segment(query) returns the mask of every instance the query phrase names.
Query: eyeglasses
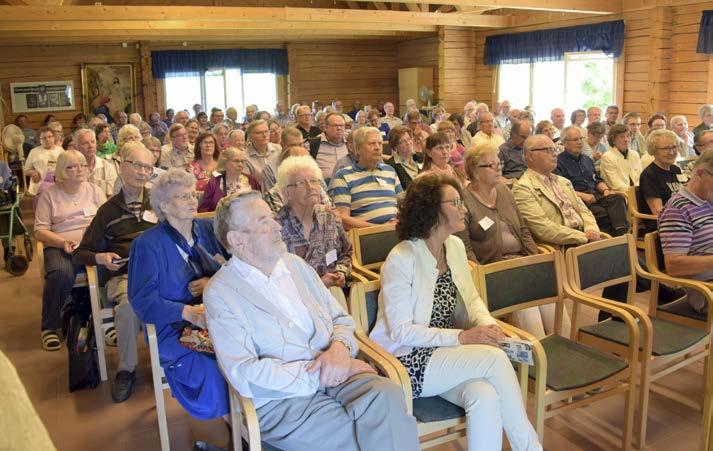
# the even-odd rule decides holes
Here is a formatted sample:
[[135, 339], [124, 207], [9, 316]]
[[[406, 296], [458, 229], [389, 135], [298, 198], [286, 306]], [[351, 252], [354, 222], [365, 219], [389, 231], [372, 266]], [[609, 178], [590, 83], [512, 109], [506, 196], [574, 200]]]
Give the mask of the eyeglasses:
[[[337, 128], [345, 128], [345, 124], [327, 124], [327, 126]], [[370, 120], [372, 120], [371, 118]]]
[[83, 169], [87, 169], [89, 165], [85, 164], [76, 164], [74, 165], [69, 165], [64, 168], [67, 170], [77, 170], [81, 168]]
[[245, 164], [247, 161], [247, 159], [232, 159], [227, 161], [237, 164]]
[[477, 167], [480, 168], [489, 168], [495, 170], [502, 168], [502, 164], [501, 162], [497, 162], [495, 163], [478, 165]]
[[198, 193], [194, 191], [194, 192], [178, 194], [173, 196], [173, 199], [179, 200], [183, 202], [189, 202], [196, 201], [198, 197]]
[[257, 135], [267, 135], [269, 134], [269, 130], [265, 130], [263, 131], [254, 131], [250, 134]]
[[554, 147], [541, 147], [543, 148], [538, 148], [528, 149], [529, 151], [536, 152], [534, 151], [546, 152], [552, 154], [557, 154], [557, 149]]
[[295, 182], [296, 183], [286, 185], [286, 187], [295, 187], [300, 189], [305, 187], [309, 184], [311, 186], [320, 186], [321, 184], [321, 180], [316, 178], [309, 178], [311, 179], [299, 180]]
[[463, 204], [462, 198], [458, 197], [451, 200], [443, 201], [440, 203], [449, 203], [456, 207], [457, 208], [461, 207]]
[[124, 160], [124, 162], [130, 164], [136, 171], [140, 171], [143, 170], [148, 172], [152, 172], [154, 168], [150, 165], [135, 161], [128, 160]]
[[665, 147], [656, 147], [656, 150], [664, 152], [673, 152], [675, 153], [677, 149], [677, 146], [669, 146]]
[[577, 141], [582, 142], [586, 139], [584, 137], [580, 137], [578, 138], [566, 138], [565, 141], [571, 141], [575, 142]]

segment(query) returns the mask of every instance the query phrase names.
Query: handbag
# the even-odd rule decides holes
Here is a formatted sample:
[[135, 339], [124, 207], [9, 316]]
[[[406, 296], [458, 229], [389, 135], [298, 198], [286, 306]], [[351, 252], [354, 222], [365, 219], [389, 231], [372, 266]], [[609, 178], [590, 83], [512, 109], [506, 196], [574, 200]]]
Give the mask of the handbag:
[[62, 310], [63, 324], [63, 331], [66, 337], [66, 345], [68, 350], [69, 390], [71, 392], [85, 388], [94, 388], [99, 385], [100, 381], [96, 343], [91, 316], [91, 311], [88, 287], [78, 287], [73, 289]]

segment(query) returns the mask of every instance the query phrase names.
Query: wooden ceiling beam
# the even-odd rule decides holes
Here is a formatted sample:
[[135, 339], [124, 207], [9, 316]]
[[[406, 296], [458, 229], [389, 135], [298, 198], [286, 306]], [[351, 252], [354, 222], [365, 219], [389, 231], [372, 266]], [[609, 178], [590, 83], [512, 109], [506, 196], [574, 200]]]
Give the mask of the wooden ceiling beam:
[[[448, 0], [446, 3], [450, 5], [464, 7], [487, 7], [493, 9], [506, 8], [545, 11], [552, 11], [594, 14], [614, 14], [622, 12], [622, 0]], [[381, 0], [385, 3], [424, 4], [430, 4], [443, 5], [445, 0]], [[373, 0], [352, 0], [360, 2], [369, 2]]]
[[0, 28], [10, 23], [18, 21], [24, 22], [31, 21], [48, 26], [54, 24], [58, 26], [68, 21], [84, 22], [88, 26], [100, 22], [129, 21], [146, 22], [159, 23], [165, 21], [187, 21], [203, 23], [209, 29], [211, 24], [249, 22], [262, 22], [275, 25], [305, 23], [316, 27], [321, 26], [320, 22], [348, 24], [346, 29], [363, 24], [369, 24], [377, 28], [388, 24], [409, 26], [420, 25], [432, 27], [450, 26], [501, 28], [511, 25], [511, 16], [484, 15], [473, 17], [462, 17], [452, 14], [392, 11], [305, 8], [215, 7], [169, 6], [72, 6], [50, 7], [16, 6], [0, 6]]

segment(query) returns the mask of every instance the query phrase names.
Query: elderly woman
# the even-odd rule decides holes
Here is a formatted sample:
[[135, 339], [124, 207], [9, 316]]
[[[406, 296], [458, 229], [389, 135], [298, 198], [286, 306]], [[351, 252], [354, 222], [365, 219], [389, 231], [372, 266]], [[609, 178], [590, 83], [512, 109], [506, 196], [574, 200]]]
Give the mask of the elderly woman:
[[[647, 153], [652, 158], [652, 162], [642, 171], [639, 182], [640, 190], [639, 208], [642, 213], [659, 215], [673, 193], [677, 191], [687, 179], [679, 167], [675, 165], [678, 146], [678, 139], [674, 132], [664, 129], [650, 131], [646, 140]], [[647, 221], [646, 227], [647, 231], [656, 231], [656, 221]]]
[[602, 177], [607, 185], [613, 190], [625, 194], [630, 186], [639, 184], [639, 180], [642, 169], [639, 154], [629, 148], [630, 142], [629, 128], [625, 125], [621, 124], [616, 124], [610, 128], [607, 139], [611, 149], [602, 156], [601, 161], [600, 169]]
[[470, 134], [467, 130], [464, 124], [464, 119], [462, 114], [452, 113], [448, 118], [454, 125], [456, 130], [457, 142], [465, 148], [469, 148], [471, 145], [472, 136]]
[[194, 219], [197, 204], [194, 177], [182, 169], [171, 169], [158, 178], [150, 193], [151, 207], [160, 220], [158, 225], [146, 231], [132, 242], [128, 265], [128, 297], [140, 321], [156, 325], [160, 361], [173, 396], [189, 414], [198, 419], [211, 419], [226, 415], [229, 411], [227, 386], [211, 349], [203, 352], [189, 348], [180, 341], [182, 335], [204, 336], [206, 323], [202, 302], [203, 291], [208, 281], [228, 256], [215, 238], [211, 220]]
[[[199, 122], [195, 119], [191, 119], [186, 122], [185, 127], [188, 134], [188, 138], [189, 146], [193, 148], [196, 140], [200, 133]], [[163, 141], [167, 142], [169, 141], [168, 132]]]
[[429, 136], [426, 140], [423, 168], [421, 172], [426, 173], [433, 172], [457, 177], [453, 167], [449, 163], [452, 146], [451, 141], [445, 133], [438, 132]]
[[86, 116], [82, 113], [78, 113], [73, 117], [72, 122], [72, 132], [73, 132], [81, 128], [85, 128], [87, 120]]
[[418, 174], [420, 167], [418, 163], [414, 160], [414, 148], [413, 133], [408, 127], [402, 126], [398, 126], [391, 130], [389, 137], [389, 145], [392, 150], [393, 158], [384, 161], [394, 168], [396, 172], [403, 189], [406, 190], [412, 181]]
[[463, 169], [465, 149], [463, 145], [458, 143], [458, 134], [455, 125], [451, 121], [444, 119], [439, 124], [437, 127], [437, 132], [444, 133], [448, 138], [451, 145], [450, 155], [450, 163], [462, 173]]
[[444, 107], [440, 105], [438, 105], [433, 108], [431, 115], [434, 122], [430, 126], [432, 132], [434, 133], [438, 131], [438, 126], [442, 120], [446, 119], [447, 115]]
[[351, 271], [352, 246], [343, 228], [340, 216], [334, 214], [321, 202], [322, 184], [322, 173], [312, 157], [306, 155], [286, 159], [278, 169], [277, 186], [286, 202], [275, 218], [282, 227], [281, 232], [288, 251], [302, 257], [317, 273], [327, 287], [345, 287]]
[[269, 139], [270, 143], [280, 146], [282, 145], [281, 141], [283, 128], [277, 120], [273, 119], [269, 119], [268, 124], [270, 135], [269, 133], [270, 138]]
[[144, 139], [148, 137], [153, 136], [153, 129], [147, 122], [143, 121], [141, 122], [140, 122], [138, 126], [142, 139]]
[[649, 133], [654, 130], [662, 129], [666, 129], [667, 124], [667, 120], [666, 116], [662, 113], [655, 113], [647, 120], [647, 125], [649, 129]]
[[433, 173], [419, 176], [413, 182], [400, 202], [396, 230], [401, 242], [390, 251], [381, 272], [382, 282], [377, 320], [370, 336], [387, 351], [395, 355], [407, 369], [414, 398], [438, 395], [464, 408], [466, 414], [467, 450], [501, 450], [503, 429], [513, 450], [541, 450], [537, 435], [528, 420], [513, 367], [497, 342], [505, 337], [474, 288], [463, 242], [452, 234], [464, 230], [464, 210], [460, 186], [456, 180], [446, 175]]
[[196, 179], [196, 191], [204, 191], [207, 184], [212, 177], [217, 167], [217, 161], [220, 156], [220, 152], [215, 135], [208, 133], [203, 133], [197, 138], [195, 149], [195, 159], [188, 165], [188, 172], [192, 173]]
[[207, 114], [204, 112], [200, 112], [196, 115], [195, 119], [197, 120], [200, 134], [201, 133], [206, 133], [210, 132], [210, 125], [209, 123]]
[[71, 254], [80, 242], [85, 229], [90, 223], [99, 208], [106, 200], [106, 196], [97, 185], [87, 182], [87, 163], [85, 157], [76, 150], [61, 152], [57, 159], [54, 184], [45, 189], [39, 197], [35, 213], [35, 239], [44, 244], [45, 283], [42, 299], [42, 319], [41, 324], [43, 348], [48, 351], [60, 350], [60, 340], [56, 331], [63, 326], [59, 315], [65, 299], [69, 296], [78, 268], [72, 264]]
[[247, 163], [247, 172], [253, 176], [259, 183], [263, 178], [263, 172], [266, 166], [272, 166], [273, 173], [276, 173], [277, 162], [281, 149], [278, 145], [271, 143], [269, 137], [270, 132], [267, 121], [263, 120], [254, 120], [248, 127], [246, 132], [249, 141], [246, 150], [248, 160]]
[[390, 131], [389, 125], [385, 122], [381, 123], [381, 118], [379, 110], [375, 109], [370, 109], [366, 115], [366, 125], [372, 127], [376, 128], [381, 132], [382, 140], [386, 141]]
[[354, 120], [352, 124], [352, 131], [354, 131], [359, 128], [366, 126], [367, 126], [367, 115], [366, 111], [362, 110], [359, 110], [356, 115]]
[[593, 122], [586, 127], [586, 138], [583, 143], [583, 153], [591, 158], [594, 162], [595, 168], [599, 168], [601, 157], [607, 150], [607, 145], [601, 140], [606, 133], [606, 126], [601, 122]]
[[246, 167], [247, 159], [245, 152], [237, 148], [230, 147], [221, 154], [217, 164], [217, 168], [219, 175], [213, 177], [205, 186], [204, 193], [198, 211], [203, 212], [214, 211], [219, 200], [229, 194], [244, 190], [260, 190], [260, 185], [251, 175], [247, 175], [243, 173]]
[[112, 142], [110, 126], [105, 123], [100, 123], [95, 128], [97, 151], [97, 156], [104, 159], [111, 159], [112, 155], [116, 152], [117, 146]]
[[[263, 198], [273, 212], [276, 214], [280, 211], [285, 204], [285, 199], [282, 192], [276, 184], [263, 194]], [[278, 161], [278, 171], [283, 162], [292, 157], [309, 156], [309, 152], [301, 144], [283, 148]], [[327, 187], [323, 179], [321, 177], [321, 204], [332, 207], [334, 206], [332, 200], [327, 193]], [[289, 126], [286, 130], [290, 130]]]
[[[212, 133], [214, 137], [216, 150], [220, 153], [229, 147], [229, 136], [230, 130], [228, 125], [224, 123], [217, 123], [212, 129]], [[194, 144], [194, 153], [196, 154], [200, 153], [196, 149]]]
[[576, 109], [571, 113], [570, 120], [572, 125], [579, 127], [584, 131], [583, 125], [587, 117], [585, 109]]

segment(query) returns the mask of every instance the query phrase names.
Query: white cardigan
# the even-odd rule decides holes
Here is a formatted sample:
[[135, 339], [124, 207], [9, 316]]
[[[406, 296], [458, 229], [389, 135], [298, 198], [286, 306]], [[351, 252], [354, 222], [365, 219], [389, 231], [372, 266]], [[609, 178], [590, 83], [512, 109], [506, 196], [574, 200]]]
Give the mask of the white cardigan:
[[636, 151], [629, 149], [626, 159], [620, 151], [615, 148], [611, 148], [604, 153], [601, 159], [600, 169], [601, 175], [607, 185], [613, 190], [623, 192], [627, 192], [630, 186], [629, 179], [637, 186], [639, 185], [639, 180], [642, 169], [640, 158]]
[[[438, 347], [459, 345], [458, 336], [463, 329], [445, 329], [429, 327], [433, 306], [433, 296], [438, 273], [436, 260], [428, 249], [423, 239], [401, 241], [388, 255], [381, 272], [382, 287], [379, 297], [378, 318], [369, 336], [387, 351], [398, 357], [410, 353], [413, 347]], [[463, 243], [458, 237], [449, 236], [445, 243], [447, 264], [451, 271], [458, 293], [456, 309], [454, 313], [456, 325], [466, 328], [478, 325], [488, 325], [497, 323], [489, 313], [474, 286]]]

